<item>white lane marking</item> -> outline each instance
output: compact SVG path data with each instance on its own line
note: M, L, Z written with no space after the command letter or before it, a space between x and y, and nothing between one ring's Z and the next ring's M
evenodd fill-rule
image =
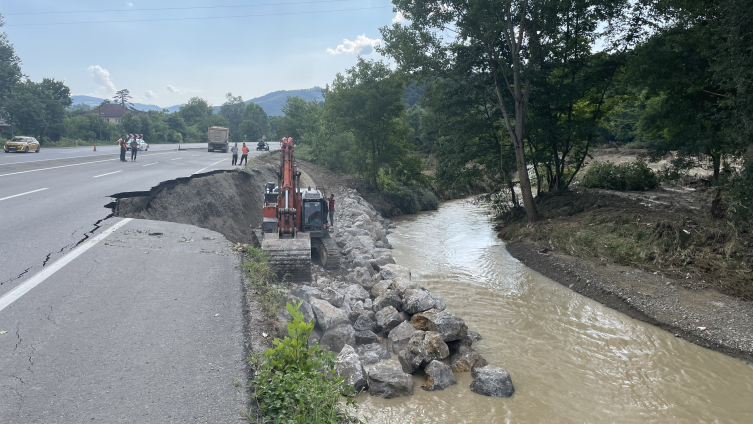
M158 163L160 162L154 162L152 163L143 165L141 166L145 166L144 167L153 165Z
M175 159L170 159L173 160L178 160L183 158L173 158Z
M125 218L112 226L95 237L67 254L26 281L4 295L0 299L0 312L8 306L59 270L102 240L112 233L132 220L132 218Z
M47 188L41 188L43 189L39 189L27 192L14 195L2 198L0 198L0 202L1 201L29 194L45 190L49 189Z
M93 178L97 178L103 176L109 175L121 172L123 171L121 170L117 171L116 171L108 173L98 175L93 177Z
M209 165L206 167L199 170L192 174L191 175L197 174L208 168L212 167L212 166L216 165L216 164L229 159L230 158L224 158L226 159L221 159L221 160Z
M20 171L11 173L4 174L0 174L0 177L8 176L27 173L55 169L76 166L110 161L114 161L116 159L104 159L106 160L101 160L76 164L64 165L52 167L24 171ZM166 152L164 153L158 153L150 154L150 156L163 154L174 153L175 152Z
M198 154L196 155L192 155L192 157L199 156Z

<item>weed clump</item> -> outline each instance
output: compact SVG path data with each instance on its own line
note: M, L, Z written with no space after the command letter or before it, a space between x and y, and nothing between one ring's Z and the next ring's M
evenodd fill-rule
M659 180L656 174L642 161L616 165L612 163L604 163L594 162L589 168L581 180L581 185L590 188L597 188L622 191L639 191L652 189L659 185Z
M246 283L247 287L253 290L255 296L259 301L266 316L276 316L283 298L283 292L278 281L277 276L268 265L269 255L257 248L250 246L246 246L244 253L244 259L242 267L248 279Z
M254 397L259 406L260 416L256 418L248 417L252 422L267 423L287 423L306 424L358 422L339 408L341 397L352 394L353 388L344 384L344 378L335 376L335 355L320 348L318 343L308 344L308 339L314 327L314 322L305 322L298 305L287 303L286 309L294 319L287 324L288 336L281 340L276 338L273 342L274 348L266 350L261 356L248 358L257 363L256 375L252 382L255 389ZM355 407L357 403L349 397L346 404Z

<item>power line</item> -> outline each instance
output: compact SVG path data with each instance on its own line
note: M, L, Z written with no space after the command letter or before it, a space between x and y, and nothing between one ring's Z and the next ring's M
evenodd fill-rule
M147 22L174 21L199 20L237 18L252 17L261 17L278 16L310 14L355 11L379 9L391 8L393 6L377 6L375 7L315 11L295 12L288 12L261 14L235 15L225 16L200 17L178 18L144 19L122 21L124 20L96 21L62 22L44 23L14 24L6 24L5 27L18 27L41 26L64 25L96 24L111 23L124 23Z
M115 9L93 10L63 11L37 12L24 12L5 14L3 16L32 15L67 14L82 13L126 12L147 11L187 10L202 9L235 8L267 6L313 4L338 2L351 1L353 0L317 0L315 1L308 1L284 3L269 3L247 4L236 5L216 6L175 7L165 8L151 8L129 9Z

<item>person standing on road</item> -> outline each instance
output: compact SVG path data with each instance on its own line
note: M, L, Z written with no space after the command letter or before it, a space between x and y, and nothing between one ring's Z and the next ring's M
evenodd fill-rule
M136 139L132 139L130 143L131 153L131 161L135 161L136 159L139 143Z
M327 200L328 200L329 208L329 218L330 226L332 227L334 226L334 222L335 202L334 195L332 192L330 196Z
M239 165L243 165L245 159L247 166L247 156L249 152L249 150L245 143L243 143L242 149L242 153L240 163Z
M232 164L230 165L237 165L238 155L238 147L236 142L232 148L231 146L232 158Z
M120 161L125 162L127 161L125 157L126 155L126 143L124 139L122 138L118 141L119 143L121 148L120 157Z

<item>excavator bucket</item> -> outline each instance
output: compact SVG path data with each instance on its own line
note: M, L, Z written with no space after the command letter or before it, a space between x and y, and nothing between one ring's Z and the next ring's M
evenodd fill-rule
M261 243L262 250L268 254L270 258L268 262L272 270L276 273L279 280L289 282L302 282L311 281L311 240L309 234L305 233L298 233L295 238L282 238L275 232L271 233L264 233Z

